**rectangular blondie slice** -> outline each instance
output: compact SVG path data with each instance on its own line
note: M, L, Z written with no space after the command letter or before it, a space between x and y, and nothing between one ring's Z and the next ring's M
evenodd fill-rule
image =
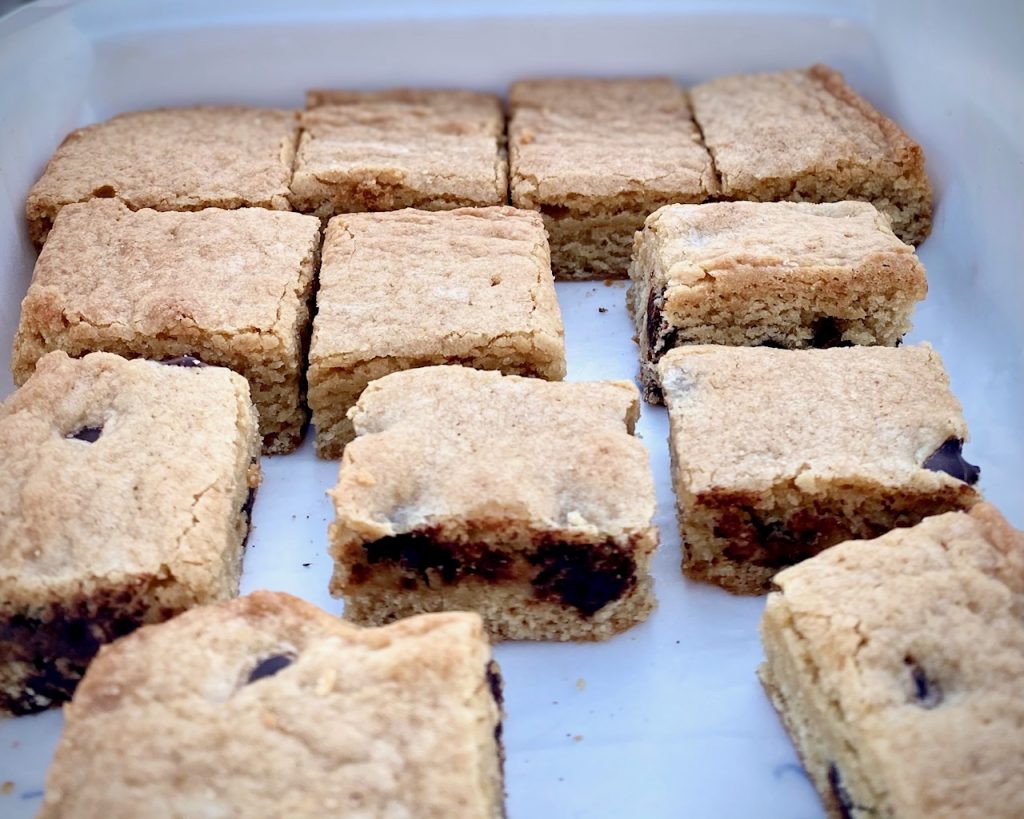
M970 513L954 512L926 519L913 528L897 529L875 540L844 543L776 576L779 592L769 596L761 626L766 658L758 673L832 819L891 817L910 819L1013 819L1024 814L1024 532L1015 531L989 504L977 504Z
M121 114L107 121L76 130L66 137L27 196L26 211L31 239L41 245L63 205L98 198L114 198L133 210L144 209L191 211L211 207L228 208L257 207L289 211L288 193L298 134L298 118L294 111L227 106L161 109Z
M141 815L316 819L323 817L450 817L454 819L499 819L503 816L501 678L478 617L468 613L436 614L407 619L383 629L359 629L291 595L263 591L236 600L193 610L167 623L143 629L101 651L66 710L65 728L48 773L40 818L127 819Z
M894 236L885 217L868 203L851 201L831 204L736 202L665 206L650 216L636 239L630 273L632 280L628 303L636 325L641 362L640 375L646 399L660 402L656 363L668 349L689 343L792 348L898 344L911 325L910 316L916 302L926 297L927 283L924 270L911 247Z
M357 438L346 448L333 498L337 518L330 528L331 551L336 563L331 589L345 598L345 617L361 624L380 624L423 611L476 610L494 639L594 640L607 638L645 619L655 605L648 565L657 543L653 481L644 447L631 433L639 411L638 390L627 382L554 383L454 366L437 366L391 374L370 384L351 413Z
M96 352L77 360L55 351L40 359L35 374L0 407L0 712L23 715L66 700L100 646L144 624L165 620L191 607L237 595L243 544L259 476L257 419L244 378L223 368L165 365Z
M775 572L846 539L876 537L895 527L914 525L926 516L972 506L979 498L974 486L980 471L962 459L961 448L968 431L938 355L927 347L861 347L801 350L710 346L677 347L660 359L659 375L670 417L670 447L684 553L683 570L693 578L711 581L735 593L754 594L768 592Z
M903 240L918 245L930 232L932 213L932 189L926 174L922 149L899 127L848 87L840 73L818 64L808 69L723 77L690 89L690 98L696 120L715 164L723 198L740 200L832 202L852 199L869 201L890 217L895 233Z
M626 277L634 232L641 228L647 215L663 205L676 202L702 202L718 190L711 159L692 120L685 93L668 78L618 79L532 79L513 84L510 90L509 144L512 205L541 211L550 236L553 270L557 278Z
M565 372L563 328L550 267L548 245L540 217L537 213L504 207L431 212L410 209L390 213L341 215L331 220L326 235L308 373L309 397L316 433L318 455L337 458L354 433L347 413L369 381L391 372L433 364L453 363L548 379L561 379Z
M500 99L496 95L468 92L395 91L387 92L310 91L310 108L301 114L302 128L289 199L295 209L325 218L341 213L393 210L410 207L435 210L506 204L508 195L507 155L504 144L504 115Z
M252 208L182 212L132 211L118 201L105 200L65 206L38 260L22 309L11 362L16 384L27 380L40 356L58 348L75 357L95 350L158 360L190 356L209 364L229 367L249 379L267 453L288 452L299 444L305 419L302 378L309 332L309 302L319 255L320 225L316 217Z

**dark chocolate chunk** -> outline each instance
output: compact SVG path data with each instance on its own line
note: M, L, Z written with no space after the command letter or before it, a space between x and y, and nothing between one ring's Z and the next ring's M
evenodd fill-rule
M250 672L246 684L250 684L259 680L273 676L293 663L294 659L292 656L285 654L276 654L267 657L260 661Z
M958 438L949 438L923 462L923 467L928 470L945 472L953 477L970 485L976 484L980 477L980 468L967 462L962 455L963 440Z
M510 557L484 544L455 544L439 540L439 531L424 529L379 539L363 545L368 564L395 564L415 577L405 578L413 584L402 583L405 588L415 588L415 578L430 587L433 579L445 584L451 584L470 576L493 582L506 577L511 561ZM356 572L354 566L352 578L361 577L365 583L370 572Z
M944 697L942 689L937 681L930 679L922 667L912 657L907 657L905 661L910 672L914 688L915 703L926 709L935 708L943 702Z
M678 330L669 326L662 313L662 309L664 302L664 291L658 292L652 289L648 297L646 324L648 353L648 360L655 363L666 352L676 346L678 335Z
M103 432L103 426L97 427L86 426L66 435L65 438L78 440L90 443L96 442L101 436Z
M256 493L256 489L253 487L248 490L246 499L241 508L241 513L247 520L251 520L251 516L254 504Z
M491 693L499 712L499 718L495 727L494 732L495 740L499 747L499 752L503 753L502 742L503 727L501 717L504 702L503 691L503 684L497 664L493 659L488 664L486 670L486 677Z
M812 338L811 346L817 348L850 347L852 343L843 339L843 329L839 320L830 316L823 316L814 320L811 325Z
M847 790L846 791L837 768L834 763L829 763L828 772L828 780L832 793L839 808L842 819L853 819L853 811L856 806Z
M553 541L540 544L536 552L528 557L528 561L540 569L531 581L535 594L542 599L555 600L576 609L585 616L591 616L609 603L622 597L636 584L635 561L612 542L600 545L578 544Z
M166 360L159 362L168 366L174 366L188 368L198 368L208 366L198 358L190 355L186 355Z

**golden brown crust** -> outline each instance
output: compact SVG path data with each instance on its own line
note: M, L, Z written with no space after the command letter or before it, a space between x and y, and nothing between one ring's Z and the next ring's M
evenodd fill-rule
M838 817L845 800L848 815L931 817L1012 817L1024 812L1024 739L1019 729L1024 713L1019 691L1024 662L1024 534L1013 530L994 507L980 503L969 513L951 513L927 519L911 529L897 529L875 540L844 543L775 577L781 591L769 597L762 625L767 661L759 671L823 797Z
M295 112L234 106L159 109L122 114L107 121L76 130L65 138L28 196L26 208L31 238L41 245L60 209L66 204L99 198L116 198L132 209L197 210L209 207L260 207L289 211L288 190L298 131Z
M360 630L298 599L279 593L257 592L249 597L189 612L162 626L143 629L101 652L67 710L65 729L49 773L41 817L117 818L137 815L140 803L154 816L191 815L201 803L204 811L256 817L347 815L496 819L502 815L501 775L496 735L501 713L488 682L490 652L478 617L463 612L410 618L385 629ZM277 656L291 660L273 673L251 682L250 676L263 660Z
M858 199L870 201L891 217L896 234L906 241L918 244L930 231L932 196L921 149L897 126L849 88L839 73L821 65L804 70L725 77L694 87L689 93L695 117L714 160L724 198L762 201L783 200L822 202Z
M648 400L660 400L655 369L658 358L669 348L693 343L798 348L845 344L894 346L909 329L912 309L927 293L926 275L912 248L894 237L887 218L866 202L842 202L833 204L726 202L697 205L669 205L651 214L635 242L629 305L636 325L641 357L641 377Z
M409 207L444 211L458 207L500 205L507 201L508 170L503 142L504 118L498 98L484 95L448 95L441 102L434 94L415 95L409 100L383 94L354 95L343 104L315 106L301 114L302 129L291 187L291 204L298 210L325 218L340 213L394 210Z
M394 371L432 364L458 363L515 374L561 379L565 374L564 334L550 267L548 246L540 216L505 206L434 213L410 209L390 213L342 215L331 220L327 230L310 355L309 384L320 455L339 458L343 446L353 435L346 413L369 381Z
M60 627L61 620L80 620L85 632L126 630L129 623L154 622L192 606L237 594L243 539L248 530L247 502L258 481L259 446L256 416L245 379L225 369L165 366L98 353L76 360L56 351L40 359L35 375L0 406L0 448L6 453L0 483L0 616L8 626L12 616ZM47 662L58 662L60 657L31 655L46 648L3 642L2 695L16 699L16 689ZM93 442L69 436L81 435L90 432ZM53 679L70 673L63 666ZM87 658L75 657L76 668Z
M249 378L269 451L282 452L297 446L305 417L301 393L310 299L320 243L319 221L314 217L255 208L185 212L132 211L114 199L65 206L36 264L16 335L12 364L16 384L29 377L39 356L58 348L74 356L99 350L160 360L191 354L210 364L230 367Z

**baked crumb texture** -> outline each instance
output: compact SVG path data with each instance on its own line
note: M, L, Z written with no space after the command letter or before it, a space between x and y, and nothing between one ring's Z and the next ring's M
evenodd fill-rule
M876 537L893 528L914 525L927 516L972 506L980 497L973 486L979 472L959 454L968 431L937 353L926 345L918 347L859 347L818 350L783 350L744 347L694 346L672 349L659 362L659 375L670 417L670 452L684 554L683 569L690 577L713 582L735 593L756 594L768 592L775 572L847 539Z
M14 715L36 712L67 699L100 646L145 624L165 620L189 608L237 595L244 539L259 477L257 420L245 379L223 368L168 366L98 352L77 360L55 351L41 358L33 376L0 406L0 452L4 452L0 481L0 711ZM102 782L122 766L114 766L95 781ZM172 664L180 655L177 649L167 653Z
M500 819L503 815L500 675L477 615L466 613L436 614L408 619L383 629L359 629L289 594L257 592L250 596L190 611L165 624L144 628L101 651L66 710L64 731L48 773L40 818L133 819L144 804L149 816L323 817L327 816L418 817L425 819Z
M59 211L67 204L101 198L116 199L132 210L142 209L189 211L212 207L226 208L257 207L289 211L288 195L298 134L298 118L293 111L226 106L162 109L123 114L106 121L73 131L64 139L29 194L26 205L30 237L38 246L43 244Z
M510 120L508 125L512 205L541 212L550 238L554 275L559 278L626 277L634 233L642 227L646 216L662 205L675 202L702 202L718 191L711 159L692 119L685 92L668 78L600 80L596 79L531 79L513 84L509 93Z
M341 213L393 210L412 207L430 210L447 210L459 207L501 205L507 203L508 175L504 133L504 115L500 99L494 95L461 91L413 91L400 89L386 92L310 91L308 97L309 108L301 114L302 130L291 185L291 202L294 209L326 218Z
M56 348L75 356L101 350L132 358L166 360L190 355L207 364L229 367L248 378L259 414L265 453L289 452L299 444L306 417L303 382L309 331L309 307L320 248L320 223L316 217L254 208L184 212L132 211L118 200L100 200L63 207L37 263L21 312L11 363L16 384L22 384L31 374L39 357Z
M911 327L910 313L927 292L926 274L913 249L893 235L888 219L868 203L850 201L831 204L736 202L665 206L650 216L636 238L627 303L635 323L640 354L640 377L646 400L661 402L661 392L657 382L657 362L667 350L690 343L793 348L897 344Z
M639 410L639 392L628 382L551 382L453 366L438 366L391 374L369 384L350 414L357 438L345 448L337 487L331 492L337 516L330 528L331 551L336 563L331 592L345 597L345 616L356 623L378 625L423 612L446 610L476 610L493 639L603 640L645 619L655 606L648 563L657 544L653 482L644 446L631 435Z
M779 591L769 596L761 626L766 659L759 672L767 692L778 711L831 818L905 817L909 819L1010 819L1024 815L1024 700L1024 533L1013 530L994 507L980 503L968 513L954 512L926 519L913 528L895 530L875 540L844 543L776 576Z
M433 364L454 363L513 374L559 380L565 375L563 328L550 267L549 249L540 215L506 206L435 213L410 209L390 213L341 215L330 220L326 235L308 373L310 402L315 429L318 455L336 459L355 434L347 413L369 382L388 373Z
M840 73L818 64L808 69L720 78L692 88L689 93L694 116L716 168L722 198L739 200L832 202L851 199L869 201L890 218L895 232L902 240L919 245L931 228L932 190L925 172L923 151L901 129L848 87Z

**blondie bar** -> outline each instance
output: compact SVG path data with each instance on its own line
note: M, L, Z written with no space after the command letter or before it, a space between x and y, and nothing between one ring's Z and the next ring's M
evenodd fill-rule
M761 627L766 657L759 674L832 818L900 817L907 819L1010 819L1024 815L1024 535L1015 530L989 504L977 504L970 513L954 512L926 519L911 529L897 529L873 541L847 542L775 576L780 591L769 596Z
M503 816L501 748L501 681L478 617L467 613L437 614L408 619L383 629L360 630L295 597L260 591L248 597L194 610L164 624L145 628L101 651L66 710L65 728L48 775L40 818L128 819L142 815L159 819L189 816L318 819L331 816L497 819Z
M64 207L39 258L23 305L11 360L16 384L26 381L40 356L57 348L75 357L98 349L131 358L169 359L187 355L240 372L249 379L267 454L291 451L299 443L305 416L302 387L309 319L309 305L320 244L319 222L315 217L253 208L191 212L132 211L118 201L96 201Z
M299 125L294 111L225 106L163 109L122 114L104 122L76 130L66 137L29 193L26 206L30 237L42 245L60 209L67 204L98 198L115 198L132 209L185 210L249 207L289 210L288 195Z
M259 476L257 420L245 379L223 368L191 366L192 360L169 366L97 352L76 360L56 351L40 359L35 374L0 407L0 711L23 715L66 700L99 647L143 624L165 620L188 608L237 594L243 544Z
M581 79L541 79L516 82L510 89L509 143L512 205L541 211L551 239L553 271L558 278L626 277L634 233L642 227L646 216L664 204L702 202L718 190L711 161L692 120L685 92L667 78L601 80Z
M420 612L464 609L478 612L493 639L602 640L645 619L655 605L648 565L657 543L653 481L644 447L631 433L639 412L639 393L629 382L551 382L453 366L437 366L391 374L370 384L351 413L357 437L344 451L337 487L331 492L337 517L330 528L331 550L336 563L332 591L345 597L345 617L362 624L381 624Z
M932 212L932 190L925 172L922 148L896 125L848 87L840 73L818 64L810 69L725 77L692 88L689 94L695 117L712 156L724 198L761 201L781 200L827 202L852 199L869 201L890 217L895 233L903 240L917 245L930 233Z
M918 347L863 347L799 350L741 347L696 346L673 349L659 361L659 375L670 417L670 447L684 553L683 569L692 577L712 581L735 593L764 593L776 571L846 539L877 537L892 528L917 524L923 517L970 506L977 501L978 469L962 459L961 448L967 429L938 355L927 345Z
M390 213L341 215L330 221L326 236L308 374L310 404L316 429L317 452L323 457L337 457L354 434L347 413L369 381L391 372L432 364L453 363L548 379L561 379L565 372L563 329L551 272L547 241L539 214L505 207L430 212L409 209Z
M325 218L341 213L394 210L409 207L436 210L506 204L508 180L507 157L504 145L504 117L500 99L493 95L467 92L398 92L311 91L308 97L311 107L301 115L302 130L291 188L291 202L295 209Z
M641 362L640 377L647 400L661 401L656 376L656 362L671 347L694 343L792 348L898 344L911 325L910 316L916 302L926 297L927 285L924 269L911 248L893 235L886 217L868 203L850 201L832 204L738 202L667 206L650 215L635 243L628 303L636 325Z

